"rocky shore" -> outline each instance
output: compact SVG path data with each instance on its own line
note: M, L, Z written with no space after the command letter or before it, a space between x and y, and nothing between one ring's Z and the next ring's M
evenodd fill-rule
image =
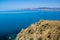
M21 30L20 33L17 34L16 40L60 40L60 21L58 20L41 20L35 23L30 25L28 28L24 29Z

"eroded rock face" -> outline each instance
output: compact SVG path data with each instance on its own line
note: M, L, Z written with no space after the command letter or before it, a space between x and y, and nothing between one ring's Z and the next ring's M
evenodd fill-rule
M16 40L60 40L60 21L56 20L58 21L46 20L42 20L40 21L35 23L31 25L27 28L26 29L22 29L20 33L17 34Z

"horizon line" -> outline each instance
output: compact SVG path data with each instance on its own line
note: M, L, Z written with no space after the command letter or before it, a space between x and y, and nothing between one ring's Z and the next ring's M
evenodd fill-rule
M46 8L50 9L48 8L55 9L53 8L60 9L60 7L37 7L35 8L26 8L14 9L6 9L2 10L4 9L0 10L1 11L5 11L16 10L21 10L32 9L36 9L39 8L37 9L41 8L43 9Z

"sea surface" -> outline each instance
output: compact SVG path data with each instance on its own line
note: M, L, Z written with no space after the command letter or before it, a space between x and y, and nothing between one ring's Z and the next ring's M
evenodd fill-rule
M34 23L38 21L43 19L44 20L60 20L60 11L54 10L20 10L18 11L12 11L4 12L6 11L2 12L0 10L0 40L10 40L14 39L17 33L19 33L22 28L26 28L33 23ZM9 37L12 37L12 39L9 39Z

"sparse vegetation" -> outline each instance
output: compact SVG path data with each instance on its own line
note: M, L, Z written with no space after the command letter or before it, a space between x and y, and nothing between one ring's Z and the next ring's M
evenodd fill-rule
M30 38L30 40L33 40L33 38Z
M40 21L38 22L33 24L24 30L23 30L17 35L16 40L19 40L17 39L22 40L60 40L60 21L57 21L53 20L55 21L49 20L42 20L44 21ZM21 37L20 38L20 36L21 36Z

